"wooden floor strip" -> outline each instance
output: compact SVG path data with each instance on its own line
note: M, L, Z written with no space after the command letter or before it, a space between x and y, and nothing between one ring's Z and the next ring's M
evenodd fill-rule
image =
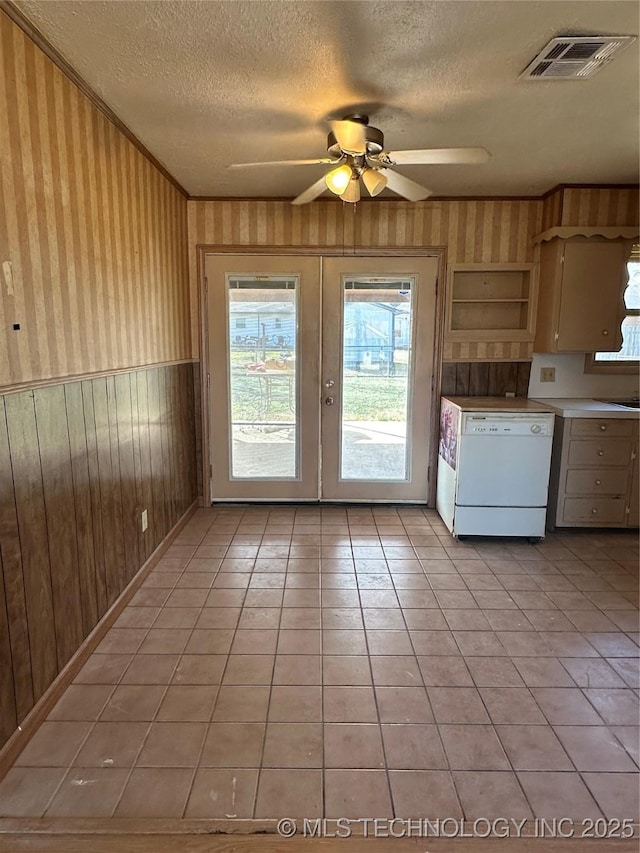
M0 853L115 853L213 853L306 853L311 850L326 853L437 853L638 853L637 841L561 839L541 841L537 839L385 839L362 838L336 839L300 838L286 839L276 835L218 835L150 834L146 835L126 834L117 837L86 834L51 835L14 833L0 836Z

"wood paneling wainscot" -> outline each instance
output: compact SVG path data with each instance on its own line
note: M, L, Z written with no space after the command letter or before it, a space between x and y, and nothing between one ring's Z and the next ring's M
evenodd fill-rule
M526 397L528 392L531 364L525 361L517 362L500 361L496 362L477 361L463 362L454 362L444 361L442 368L441 391L442 396L495 396L502 397L509 393L519 397Z
M191 357L187 251L187 202L184 196L41 50L0 9L0 146L2 173L0 184L0 365L0 390L43 380L183 360Z
M197 496L196 445L193 364L188 362L57 384L0 396L0 665L0 743L5 742L155 548L193 502ZM141 511L148 509L149 528L141 532Z

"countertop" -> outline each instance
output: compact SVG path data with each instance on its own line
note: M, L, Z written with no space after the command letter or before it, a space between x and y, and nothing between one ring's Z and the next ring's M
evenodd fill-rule
M474 412L537 413L556 413L556 410L545 401L533 400L521 397L469 397L447 396L442 400L448 400L462 410Z
M640 419L640 409L627 409L594 399L570 398L539 398L536 402L543 404L560 416L570 418L596 418Z

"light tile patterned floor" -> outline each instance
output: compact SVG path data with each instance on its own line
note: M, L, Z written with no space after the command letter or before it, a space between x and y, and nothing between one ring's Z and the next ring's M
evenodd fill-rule
M636 532L570 532L551 535L538 546L519 540L453 541L434 512L417 508L299 508L269 506L200 509L158 564L0 785L0 814L5 816L166 817L208 818L351 817L638 817L638 542Z

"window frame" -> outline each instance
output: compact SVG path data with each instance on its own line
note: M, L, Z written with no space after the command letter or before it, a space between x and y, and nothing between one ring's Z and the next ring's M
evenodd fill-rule
M640 358L631 360L607 359L596 359L597 352L589 352L585 356L584 374L638 374L640 367ZM621 325L627 317L635 316L640 318L640 308L627 308L624 304L624 290L622 296L623 311L620 318ZM626 265L636 262L640 267L640 245L634 245ZM629 276L625 290L630 280Z

